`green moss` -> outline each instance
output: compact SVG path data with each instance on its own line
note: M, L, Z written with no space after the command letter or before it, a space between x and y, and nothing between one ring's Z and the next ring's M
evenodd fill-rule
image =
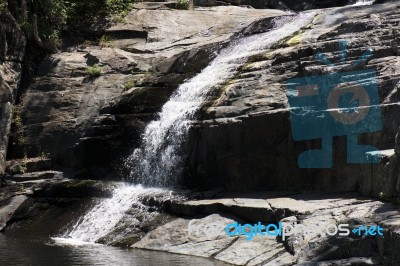
M0 0L0 14L6 11L7 9L7 2L4 0Z
M302 31L301 33L299 33L293 37L291 38L287 41L286 40L286 45L290 46L294 46L299 44L304 34Z
M124 91L127 91L133 88L133 86L134 88L136 84L136 80L131 79L127 81L126 81L124 85Z
M92 66L88 66L85 71L86 75L87 75L92 78L94 78L100 76L102 71L102 68L96 64Z
M191 0L177 0L176 8L178 9L187 10L192 9L193 5Z
M104 47L112 47L110 48L114 47L113 43L111 43L115 40L114 39L107 35L103 35L99 40L99 46Z

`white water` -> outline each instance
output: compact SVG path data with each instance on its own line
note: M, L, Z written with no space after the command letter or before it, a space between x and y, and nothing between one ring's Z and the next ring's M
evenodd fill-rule
M368 5L372 5L375 0L359 0L354 4L351 6L361 6Z
M314 18L315 14L310 12L291 17L286 17L275 19L275 28L268 32L244 38L234 42L220 52L218 56L198 75L181 85L170 99L163 107L157 119L148 125L142 137L142 144L140 148L134 150L127 163L128 168L132 169L131 175L132 179L139 179L139 183L155 186L166 186L176 184L183 168L184 160L182 145L186 139L191 120L207 99L209 91L235 75L239 67L245 63L250 56L257 54L279 41L291 35L307 24Z
M170 192L162 189L152 188L145 188L139 185L136 186L123 184L120 184L114 189L112 197L102 201L91 209L88 213L75 223L71 230L60 237L53 239L60 243L66 243L79 245L80 244L94 243L101 238L105 236L113 230L124 217L127 213L127 211L133 209L137 217L140 215L146 219L150 219L158 213L149 213L146 206L141 203L141 199L147 196L162 195L165 197L169 197ZM129 216L129 224L132 225L136 224L139 225L140 221Z
M164 186L175 182L180 170L183 156L178 153L186 137L190 121L202 105L207 99L209 91L234 75L239 67L245 63L249 56L257 54L279 41L293 34L314 19L315 13L304 13L296 16L275 19L275 29L265 33L243 38L234 42L224 49L220 53L201 73L180 86L172 97L163 107L158 119L148 125L143 136L143 142L141 148L135 150L129 159L129 166L132 170L132 175L139 174L141 183L156 186ZM146 207L140 202L145 195L166 194L166 190L153 188L145 188L141 186L133 186L121 185L115 189L112 197L103 201L94 207L74 225L72 229L61 237L53 239L62 244L71 244L94 243L114 230L130 211L150 219L152 214L146 212ZM129 217L129 221L135 218Z

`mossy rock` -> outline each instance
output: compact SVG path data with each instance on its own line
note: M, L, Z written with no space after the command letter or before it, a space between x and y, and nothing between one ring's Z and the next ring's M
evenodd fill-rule
M304 34L305 33L300 33L296 35L287 41L286 44L289 46L294 46L299 44Z

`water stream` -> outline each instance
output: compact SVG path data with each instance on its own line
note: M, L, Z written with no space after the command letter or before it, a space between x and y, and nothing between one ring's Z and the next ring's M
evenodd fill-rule
M197 112L207 99L210 91L217 86L235 75L239 67L243 65L250 56L257 54L284 38L293 34L312 20L316 14L310 12L300 14L296 16L288 16L274 19L275 27L270 31L233 41L227 48L221 50L219 54L202 72L179 87L167 103L163 107L158 118L149 124L146 128L142 138L142 144L140 148L134 150L127 163L131 170L131 177L139 177L142 184L154 186L165 186L177 184L185 161L185 153L181 152L182 144L185 142L190 124Z
M157 213L148 211L148 207L143 204L142 201L145 197L161 195L164 198L169 198L170 194L169 191L157 188L145 188L140 185L131 185L120 183L122 184L116 184L112 197L104 200L95 206L84 216L80 219L72 226L71 230L66 232L60 236L52 239L56 240L61 243L79 244L94 243L101 238L105 236L113 230L123 218L128 211L134 211L137 217L129 217L129 225L131 226L139 225L142 220L148 220L154 218ZM140 220L136 219L140 216Z
M127 163L132 170L132 175L139 175L141 183L150 187L164 187L176 184L184 159L184 155L180 154L180 149L186 138L190 122L206 100L211 90L231 77L235 75L239 67L245 63L250 56L260 53L279 41L294 34L301 28L311 22L316 13L309 12L293 16L288 16L274 19L275 27L271 30L264 33L247 37L234 41L226 48L222 49L215 59L199 74L186 82L179 87L170 99L163 107L158 118L148 125L143 135L142 144L139 148L134 150ZM160 188L146 188L139 185L120 185L115 189L112 197L101 202L94 207L73 226L70 231L65 233L58 238L53 238L60 243L80 244L85 243L94 243L111 232L123 218L128 210L140 213L147 212L140 200L146 194L163 193L168 195L168 191ZM150 213L148 218L152 219Z
M357 2L351 6L358 6L371 5L373 4L375 0L357 0Z

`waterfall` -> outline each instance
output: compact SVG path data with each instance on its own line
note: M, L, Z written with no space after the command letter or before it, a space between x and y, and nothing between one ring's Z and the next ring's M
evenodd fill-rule
M227 48L222 49L213 61L199 74L181 85L162 109L157 120L150 123L145 130L140 148L134 150L128 160L127 165L132 168L132 175L139 175L142 184L159 187L175 184L180 173L184 157L180 153L180 149L186 138L191 121L196 113L206 100L211 89L234 76L240 66L244 64L250 56L257 54L283 39L292 35L314 19L315 13L301 13L296 16L288 16L274 19L275 25L273 29L265 33L243 38L232 42ZM73 226L71 230L55 240L62 243L94 243L114 230L129 212L144 215L146 219L152 219L152 214L146 212L146 207L140 202L144 195L163 194L168 195L168 191L164 189L150 188L145 188L140 185L120 185L115 189L112 197L104 200L94 207Z
M190 124L199 109L207 99L210 90L234 76L238 68L246 62L249 56L256 54L288 36L293 34L312 20L316 14L310 12L300 14L296 16L290 16L274 19L275 28L267 32L233 41L227 48L221 50L218 56L199 74L180 86L164 106L156 119L147 126L143 135L141 146L133 151L127 162L127 166L131 169L131 177L135 179L139 178L140 183L152 186L167 186L176 184L182 172L185 156L181 149L187 135Z
M75 223L69 231L53 239L61 243L79 244L82 243L94 243L114 230L125 216L129 216L128 218L130 227L139 225L142 220L151 220L158 212L149 212L147 207L140 201L147 197L158 196L165 199L171 197L171 192L163 189L153 188L145 188L140 185L130 185L121 183L116 185L112 197L101 201L100 203L96 205L84 216ZM130 217L128 211L134 213L134 217ZM136 218L138 217L142 218L139 220Z

